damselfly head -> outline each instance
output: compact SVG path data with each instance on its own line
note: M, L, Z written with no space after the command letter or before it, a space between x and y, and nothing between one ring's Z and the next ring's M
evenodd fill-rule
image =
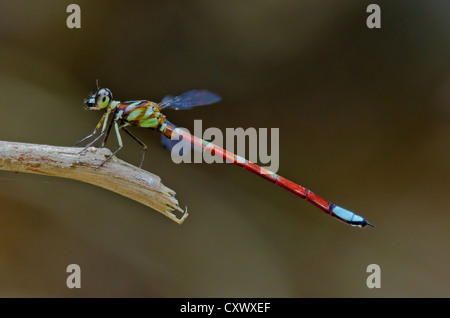
M85 108L88 110L92 110L96 109L95 106L95 94L92 95L88 98L84 100Z
M110 90L106 88L99 88L97 92L89 97L88 99L85 99L85 108L88 110L98 110L106 108L110 103L112 100L112 94Z

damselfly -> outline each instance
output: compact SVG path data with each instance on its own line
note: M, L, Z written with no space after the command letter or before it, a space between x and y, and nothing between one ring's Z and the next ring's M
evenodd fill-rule
M188 109L198 106L211 104L220 101L220 97L213 93L206 90L191 90L178 96L167 96L159 103L143 100L121 102L114 100L110 89L98 87L97 91L84 101L87 110L106 110L92 133L78 142L75 146L92 137L101 129L101 133L80 152L84 151L103 136L102 148L106 142L113 126L118 140L118 148L95 169L99 168L104 164L124 146L120 133L121 129L142 146L142 152L141 167L144 159L147 146L126 128L132 126L147 128L157 130L169 139L176 135L191 142L193 146L198 147L237 165L305 199L326 213L352 226L364 227L368 225L374 227L362 217L323 199L311 191L222 148L202 139L192 135L178 128L167 120L161 111L165 109Z

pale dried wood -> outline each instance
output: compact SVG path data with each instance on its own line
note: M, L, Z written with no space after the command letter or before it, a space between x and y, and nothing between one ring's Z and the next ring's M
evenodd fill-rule
M89 148L84 152L80 154L81 148L52 146L47 145L0 141L0 170L40 174L77 180L92 184L109 190L141 203L163 214L179 224L185 220L188 214L179 207L178 202L175 198L175 192L162 184L160 177L125 162L114 156L98 170L93 170L111 154L110 149ZM176 212L183 215L177 218Z

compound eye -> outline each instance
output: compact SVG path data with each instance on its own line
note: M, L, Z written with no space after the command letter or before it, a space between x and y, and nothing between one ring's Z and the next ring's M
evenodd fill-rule
M98 90L96 100L97 107L100 109L102 109L108 106L112 99L112 94L110 90L105 88Z

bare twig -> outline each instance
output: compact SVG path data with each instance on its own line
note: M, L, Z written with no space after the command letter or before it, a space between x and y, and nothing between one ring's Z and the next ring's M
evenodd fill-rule
M120 194L155 209L179 224L183 222L188 214L184 213L180 219L172 212L185 212L178 206L178 202L175 198L175 192L162 184L159 177L114 157L98 170L93 171L103 160L111 154L111 150L105 149L91 148L79 155L81 148L66 147L12 142L0 141L0 170L41 174L78 180L104 188Z

